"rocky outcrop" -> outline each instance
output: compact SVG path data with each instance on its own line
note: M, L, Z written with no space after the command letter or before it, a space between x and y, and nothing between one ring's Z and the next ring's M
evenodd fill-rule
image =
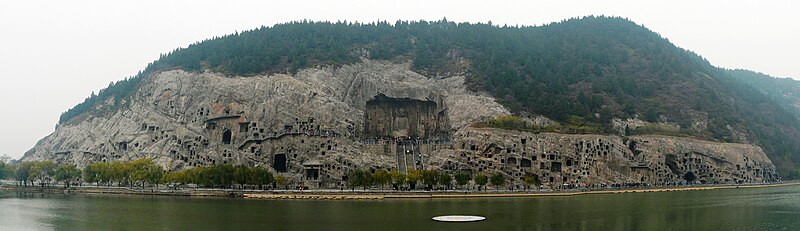
M276 74L268 76L232 77L210 72L192 73L179 70L161 72L148 77L122 109L112 111L114 100L98 106L96 110L59 126L54 133L44 138L24 156L24 160L48 159L77 164L80 168L95 161L123 161L149 157L169 170L224 163L269 166L278 173L316 187L337 187L351 170L362 168L417 168L480 172L504 171L517 186L526 174L536 174L548 185L575 184L602 184L632 182L660 183L693 180L701 182L748 182L774 179L774 168L759 147L742 144L724 144L670 137L629 137L592 135L536 134L503 130L470 128L470 124L510 113L490 96L465 89L463 76L430 78L412 71L409 63L364 60L359 63L338 68L325 67L301 70L295 75ZM373 109L367 107L369 101L382 99Z
M465 128L455 133L453 149L434 152L429 163L450 171L492 172L497 171L503 172L519 186L526 175L536 175L546 187L557 187L565 185L578 185L645 184L656 185L694 182L705 183L734 183L770 181L776 179L774 166L759 147L743 144L718 143L677 137L659 136L632 136L628 137L597 135L584 135L545 133L535 133L482 128Z

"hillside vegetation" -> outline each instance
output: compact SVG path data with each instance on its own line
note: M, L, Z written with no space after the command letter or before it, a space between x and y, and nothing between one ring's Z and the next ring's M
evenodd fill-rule
M760 73L746 70L737 69L728 71L731 77L737 80L753 87L782 105L787 110L792 111L796 111L800 110L800 81L789 78L777 78Z
M142 79L157 71L177 68L197 72L207 70L233 75L250 76L259 74L292 73L303 68L325 65L338 66L357 62L362 58L382 60L411 60L416 71L431 76L465 74L469 89L490 93L518 115L540 114L571 127L602 133L611 132L611 118L638 118L648 121L673 123L680 126L680 134L724 142L747 142L759 145L766 151L785 177L800 177L796 163L800 163L800 124L797 107L790 107L783 96L770 90L768 85L780 79L750 80L749 72L724 70L715 67L698 55L677 47L656 33L623 18L599 17L584 17L536 27L514 27L485 24L456 23L445 20L434 22L420 21L416 22L398 21L393 24L382 22L366 24L343 22L295 22L266 27L207 40L173 51L147 66L140 74L110 86L63 114L60 123L76 120L109 97L114 97L120 108Z

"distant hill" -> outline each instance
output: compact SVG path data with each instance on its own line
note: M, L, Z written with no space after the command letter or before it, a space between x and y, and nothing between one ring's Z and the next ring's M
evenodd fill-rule
M795 80L778 79L748 71L719 69L711 65L704 58L676 46L658 34L624 18L594 16L568 20L537 27L514 27L483 24L456 23L444 20L434 22L420 21L399 21L393 24L382 22L365 24L345 22L291 22L211 39L172 51L149 65L139 75L117 82L61 115L60 124L78 120L86 113L103 113L94 110L95 105L112 97L118 102L123 102L149 74L168 69L182 69L195 72L207 70L232 75L250 76L267 73L292 73L306 67L351 65L363 58L382 60L412 60L414 70L432 77L442 75L465 74L470 89L489 93L518 115L539 114L564 124L578 124L595 128L592 132L613 133L612 120L633 118L678 125L680 134L716 141L752 143L761 146L773 160L784 177L800 178L800 111L798 107L798 84Z
M787 110L800 113L800 81L789 78L777 78L761 73L745 70L737 69L735 70L728 70L731 77L755 88L759 91L781 104Z

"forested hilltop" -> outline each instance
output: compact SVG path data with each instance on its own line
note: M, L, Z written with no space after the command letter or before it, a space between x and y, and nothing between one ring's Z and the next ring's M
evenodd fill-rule
M800 110L800 81L789 78L777 78L761 73L745 70L738 69L736 70L729 70L730 76L737 80L745 83L755 88L759 91L781 104L786 110L792 111L796 111Z
M208 70L231 75L250 76L259 74L292 73L303 68L318 66L338 66L355 63L364 58L379 60L411 60L415 70L432 77L460 74L467 75L467 84L472 90L488 92L518 115L539 114L562 123L592 128L590 132L611 133L612 118L638 118L646 121L674 123L680 126L679 134L723 142L745 142L760 145L768 154L785 178L800 178L800 170L796 167L800 160L800 110L789 105L786 94L773 91L769 86L784 80L761 76L755 81L750 72L718 69L698 55L677 47L656 33L623 18L607 17L583 17L536 27L500 26L489 23L457 23L444 20L434 22L416 21L379 22L366 24L345 22L292 22L214 38L172 51L149 65L138 75L111 85L63 114L58 122L65 124L86 114L99 102L113 96L119 107L125 107L124 100L133 93L142 79L155 72L170 69L181 69L198 72ZM795 86L799 86L796 81L788 80ZM698 128L698 120L705 125Z

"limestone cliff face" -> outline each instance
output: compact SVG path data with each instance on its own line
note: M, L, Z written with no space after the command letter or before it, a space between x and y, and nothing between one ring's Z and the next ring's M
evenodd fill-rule
M592 184L639 183L654 184L696 181L703 183L733 183L769 181L775 179L775 168L760 148L752 145L709 142L685 138L662 136L634 136L628 137L593 135L581 135L546 133L534 133L493 129L465 128L455 133L453 149L436 151L429 162L433 165L454 171L500 171L520 182L528 174L536 175L547 186L556 187L566 184L575 185Z
M148 77L124 109L102 113L91 113L59 126L54 133L44 138L24 156L24 160L50 159L62 163L73 163L81 167L95 161L122 161L148 157L169 169L226 163L269 166L275 171L297 180L313 182L312 186L336 187L350 170L358 168L417 168L480 172L505 171L517 185L525 174L536 174L549 185L637 182L678 182L686 178L706 182L760 181L773 179L774 167L759 147L741 144L723 144L669 137L628 137L589 135L533 134L501 130L470 128L471 123L510 113L490 96L466 90L463 76L430 78L411 71L409 63L364 60L359 63L338 68L323 67L302 70L293 76L280 74L268 76L233 77L212 73L190 73L178 70L157 73ZM381 95L390 99L384 102L396 102L369 109L367 103ZM416 136L420 139L400 138L387 140L387 135ZM113 105L99 105L97 112ZM395 109L390 105L406 105Z

